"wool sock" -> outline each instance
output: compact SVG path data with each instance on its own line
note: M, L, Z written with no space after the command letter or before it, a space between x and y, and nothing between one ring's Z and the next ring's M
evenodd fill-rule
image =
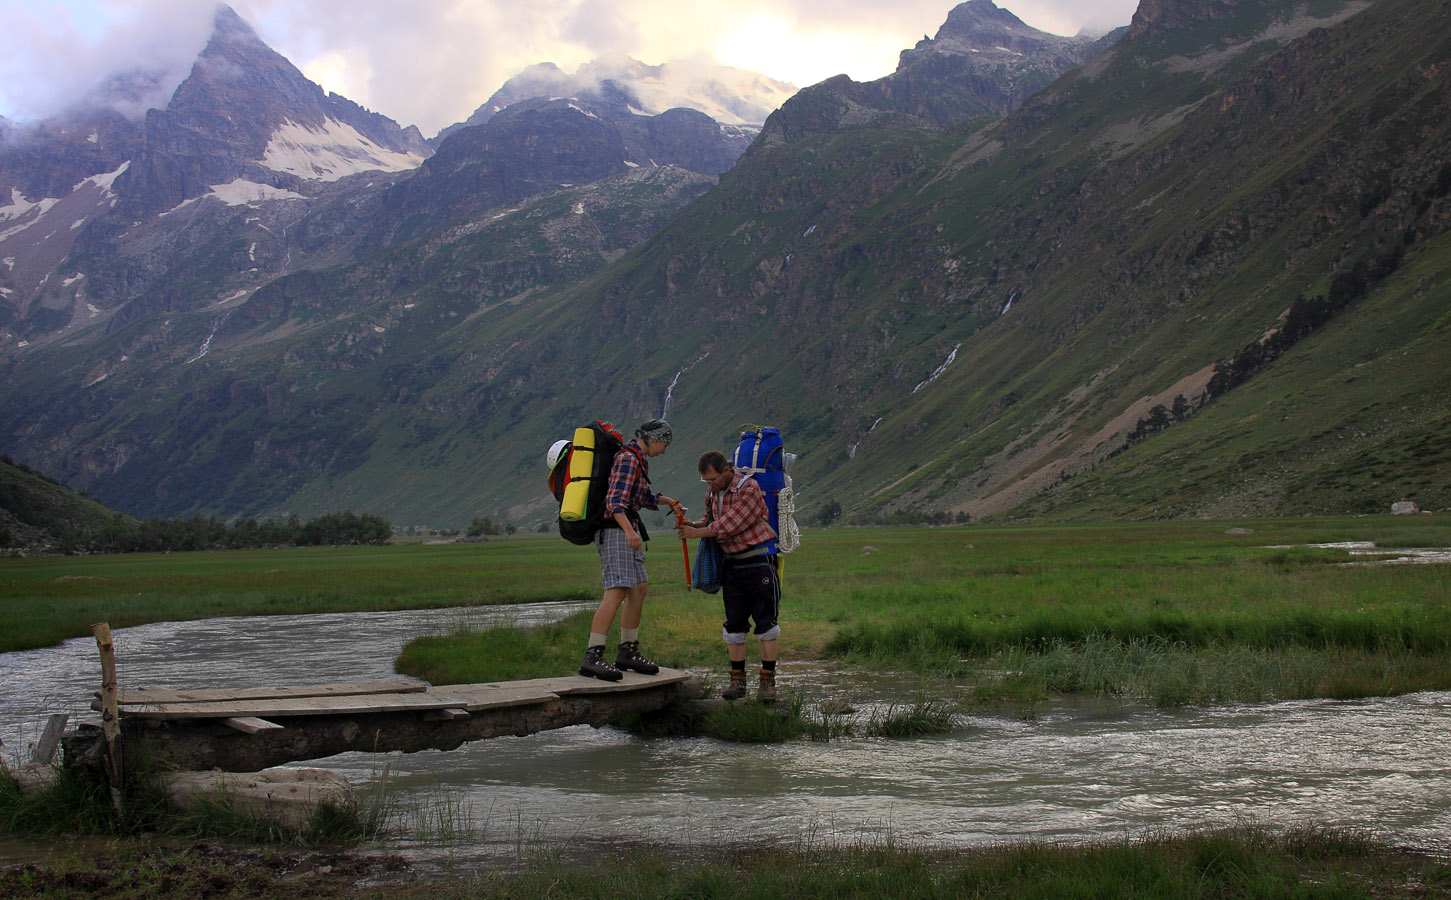
M774 672L776 668L776 660L763 660L761 663L762 671Z
M638 642L639 628L624 628L622 627L620 631L620 638L621 642Z
M606 636L602 634L591 632L589 638L588 647L595 647L597 646L603 648L606 643Z
M735 661L730 661L730 666L733 671L739 671L743 673L745 672L746 664L745 660Z

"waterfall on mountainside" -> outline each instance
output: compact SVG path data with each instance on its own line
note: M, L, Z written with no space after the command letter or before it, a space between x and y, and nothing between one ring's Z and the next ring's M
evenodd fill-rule
M667 388L663 403L663 410L660 418L668 418L673 406L675 390L681 377L710 355L707 351L690 364L675 374Z
M959 342L952 350L945 361L926 379L913 388L912 393L915 394L940 376L954 361L961 344Z

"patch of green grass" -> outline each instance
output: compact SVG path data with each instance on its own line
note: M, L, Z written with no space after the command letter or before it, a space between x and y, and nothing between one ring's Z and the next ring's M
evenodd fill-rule
M822 742L844 738L854 733L855 725L849 717L825 714L818 708L812 708L800 694L792 694L773 704L764 704L748 700L715 706L686 700L651 714L629 714L615 718L610 724L637 736L651 738L709 736L719 740L744 743L780 743L801 738Z
M1301 647L1271 649L1218 645L1197 648L1159 639L1117 640L1098 635L1079 642L1058 641L1045 648L1013 648L982 662L967 694L976 703L1010 705L1026 710L1053 695L1088 694L1126 700L1144 700L1161 707L1324 697L1342 699L1398 695L1415 691L1451 688L1451 661L1440 655L1417 655L1395 648L1372 651L1342 648L1317 650Z
M900 707L893 705L872 715L865 728L867 735L894 738L916 737L948 733L957 727L959 717L954 708L946 701L922 699L908 706Z
M157 834L180 838L229 838L255 843L286 844L296 846L349 846L376 836L388 812L382 794L361 802L318 804L301 824L290 824L234 803L224 795L198 800L183 811L172 807L162 783L162 772L153 764L144 742L127 744L127 782L118 811L109 789L97 774L78 767L57 767L52 781L45 786L22 791L14 780L0 775L0 833L33 836L85 834L118 838Z
M719 740L742 743L781 743L801 737L806 731L800 698L793 698L785 704L766 704L749 701L727 703L710 710L702 724L703 733Z

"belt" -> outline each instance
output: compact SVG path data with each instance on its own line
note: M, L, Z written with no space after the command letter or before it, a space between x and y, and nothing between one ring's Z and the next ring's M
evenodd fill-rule
M764 556L768 553L764 546L756 546L746 551L724 554L727 561L744 561L755 558Z

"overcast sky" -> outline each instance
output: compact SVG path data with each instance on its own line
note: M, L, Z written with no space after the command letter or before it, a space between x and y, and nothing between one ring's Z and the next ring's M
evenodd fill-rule
M325 88L432 136L442 127L463 120L508 78L529 64L550 60L568 71L598 56L624 53L651 64L695 57L760 72L801 87L843 72L862 82L893 72L899 52L938 29L955 3L950 0L533 0L232 0L230 5L257 30L261 38ZM213 0L0 0L0 115L19 120L49 115L110 73L142 63L170 66L178 82L205 42L215 7ZM1138 0L997 0L1030 25L1056 34L1075 34L1085 27L1098 33L1129 22Z

